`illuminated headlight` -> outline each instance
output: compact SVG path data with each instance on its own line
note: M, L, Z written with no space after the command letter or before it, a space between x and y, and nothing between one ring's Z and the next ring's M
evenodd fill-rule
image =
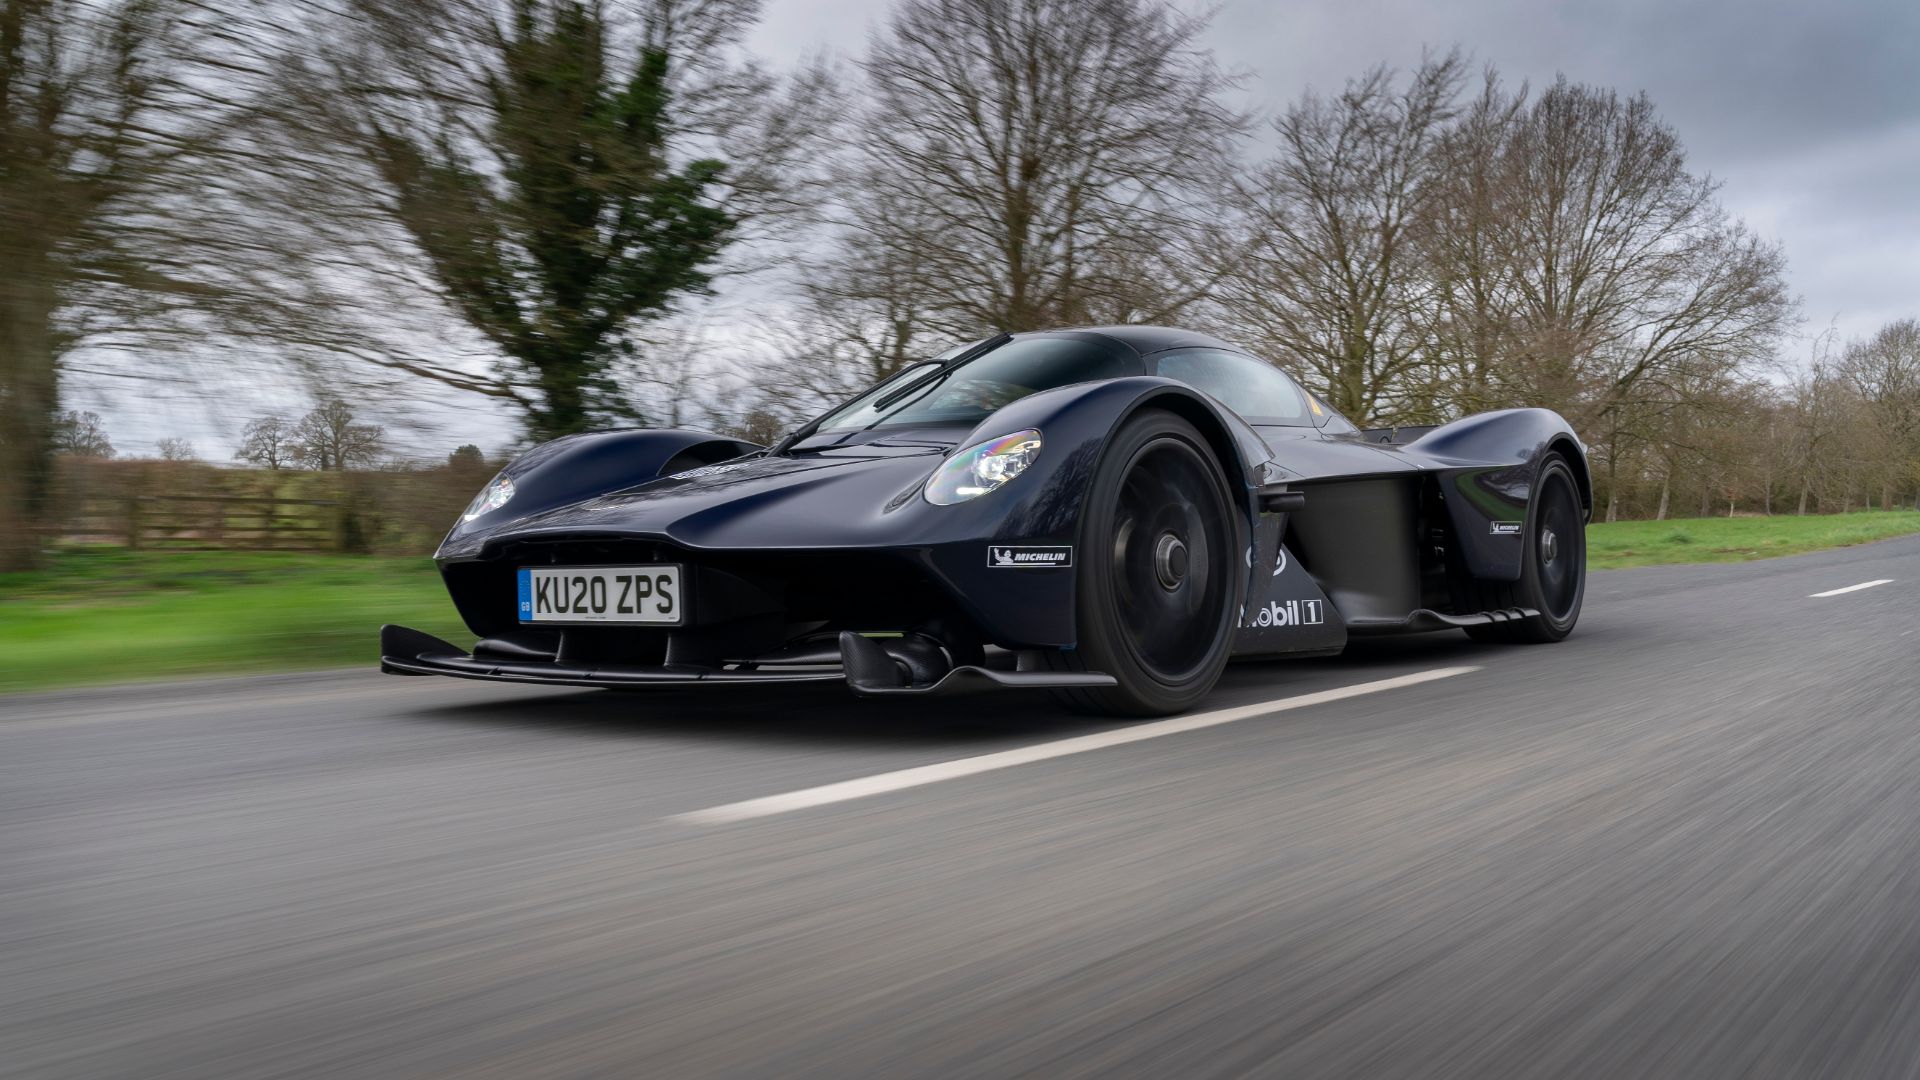
M481 515L504 506L514 495L515 488L511 479L501 476L494 479L475 497L466 510L463 516L465 522L472 522Z
M1015 478L1035 461L1043 444L1040 431L1028 429L965 448L946 460L927 482L924 491L927 500L937 505L952 505L990 492Z

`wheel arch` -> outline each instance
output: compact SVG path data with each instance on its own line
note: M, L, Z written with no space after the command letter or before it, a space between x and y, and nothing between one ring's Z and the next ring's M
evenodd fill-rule
M1023 570L1018 589L1005 589L1007 571L987 569L974 544L1079 546L1088 509L1090 480L1119 430L1143 409L1164 408L1195 428L1206 445L1200 449L1220 468L1240 526L1250 538L1255 525L1253 478L1269 457L1257 433L1189 386L1148 375L1062 386L1025 396L996 411L957 441L962 447L1024 429L1041 431L1046 448L1032 467L1002 493L954 508L952 527L941 526L951 540L935 557L952 591L967 596L967 605L995 644L1009 648L1072 648L1078 639L1074 574L1064 570Z
M1119 429L1142 409L1162 407L1193 424L1207 441L1209 451L1225 473L1236 501L1251 521L1255 513L1255 473L1271 456L1263 440L1250 426L1190 386L1157 376L1133 376L1125 378L1073 385L1033 394L1009 404L975 427L961 444L965 445L1021 428L1038 429L1050 444L1060 443L1060 451L1041 458L1041 469L1054 470L1083 453L1098 455ZM1018 520L1040 517L1058 521L1057 507L1044 512L1015 515ZM1074 505L1070 515L1076 524L1083 508Z
M1075 690L1058 695L1065 704L1084 711L1139 716L1163 715L1189 707L1212 688L1236 647L1248 583L1240 560L1252 536L1242 504L1251 505L1241 455L1230 430L1205 402L1180 392L1146 393L1116 410L1099 442L1099 464L1080 498L1074 538L1082 557L1076 562L1073 607L1075 642L1070 649L1042 650L1037 661L1056 671L1098 670L1116 680L1112 687ZM1179 447L1173 454L1186 460L1184 478L1167 481L1175 491L1215 488L1206 495L1208 525L1183 534L1190 544L1204 536L1213 572L1204 586L1160 577L1162 587L1205 588L1204 599L1181 612L1155 611L1152 602L1132 610L1108 584L1127 578L1139 562L1120 553L1117 537L1132 535L1136 544L1152 533L1114 531L1115 516L1128 504L1128 478L1136 467L1134 454L1155 445ZM1173 626L1174 653L1170 658L1141 644L1137 627ZM1160 594L1135 578L1131 596ZM1204 480L1199 473L1210 466L1215 472ZM1148 505L1162 506L1161 498L1148 498ZM1198 646L1191 656L1179 650Z
M1587 520L1591 520L1594 507L1594 498L1589 466L1583 449L1571 434L1560 434L1551 439L1546 446L1547 452L1557 452L1567 461L1575 477L1578 492Z
M1250 524L1258 518L1248 473L1260 462L1247 460L1247 452L1214 406L1192 394L1170 390L1165 392L1143 396L1117 418L1111 430L1116 431L1131 418L1146 409L1159 408L1171 412L1192 424L1207 441L1209 450L1225 476L1240 511Z

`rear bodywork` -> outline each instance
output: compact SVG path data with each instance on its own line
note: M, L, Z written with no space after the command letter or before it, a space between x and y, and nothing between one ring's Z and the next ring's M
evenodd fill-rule
M1169 409L1195 425L1223 470L1245 523L1246 575L1234 652L1244 657L1338 652L1352 635L1426 630L1496 621L1521 613L1462 610L1464 580L1511 581L1520 575L1522 531L1534 478L1548 453L1572 462L1590 508L1584 450L1562 418L1541 409L1487 413L1421 432L1361 432L1335 417L1318 427L1258 428L1203 392L1171 379L1142 375L1058 387L1017 399L970 428L873 429L805 442L786 455L701 432L646 430L577 435L540 446L507 467L517 492L509 505L454 526L436 556L453 601L478 642L470 651L398 626L382 632L384 671L605 687L841 680L869 695L1022 686L1105 685L1104 674L1042 671L1034 653L1075 647L1075 567L1018 562L1021 551L1070 552L1080 546L1084 497L1108 439L1140 409ZM682 566L689 614L680 627L529 627L518 620L515 576L522 566ZM1026 428L1044 432L1045 450L1018 480L971 502L937 506L920 495L929 475L956 449ZM1149 328L1085 331L1144 354L1212 338Z

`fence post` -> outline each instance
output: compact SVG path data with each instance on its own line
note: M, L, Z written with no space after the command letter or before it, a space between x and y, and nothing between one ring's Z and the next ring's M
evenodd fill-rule
M128 550L139 550L142 531L141 502L139 496L127 496L125 500L126 538Z

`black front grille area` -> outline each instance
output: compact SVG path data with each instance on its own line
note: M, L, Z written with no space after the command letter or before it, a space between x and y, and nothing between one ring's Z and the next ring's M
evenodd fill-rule
M443 574L462 617L482 637L529 644L539 652L552 647L561 661L703 665L755 656L811 635L840 631L905 631L938 624L947 635L972 636L949 598L910 557L889 553L694 553L667 543L620 540L562 540L508 545L486 561L447 564ZM517 621L517 570L522 566L648 565L665 563L682 565L687 624L676 628L591 627L525 628Z

